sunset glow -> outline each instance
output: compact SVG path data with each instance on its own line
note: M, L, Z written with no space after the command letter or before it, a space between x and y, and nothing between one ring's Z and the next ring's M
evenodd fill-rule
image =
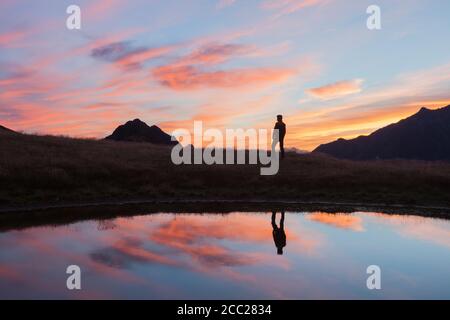
M124 122L137 118L149 124L156 124L169 133L178 128L191 128L194 120L202 120L206 126L224 130L228 128L272 128L277 114L283 114L288 130L285 146L308 150L338 138L351 138L365 134L415 113L422 107L434 109L450 104L450 43L449 2L413 0L406 3L399 1L377 1L382 11L382 30L372 31L366 27L368 1L306 0L260 0L130 1L118 0L78 1L82 14L82 30L68 30L65 25L66 9L71 1L39 1L1 1L0 9L0 125L24 132L95 138L103 138Z

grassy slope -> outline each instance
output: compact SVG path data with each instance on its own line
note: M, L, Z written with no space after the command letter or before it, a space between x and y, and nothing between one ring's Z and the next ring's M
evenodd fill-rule
M450 164L409 161L387 161L355 162L338 160L318 155L304 155L288 154L276 176L259 176L259 165L208 166L204 165L174 166L170 159L170 147L158 146L142 143L127 143L84 140L56 137L23 135L0 132L0 206L110 200L169 198L174 199L248 199L380 203L414 205L431 205L450 206Z

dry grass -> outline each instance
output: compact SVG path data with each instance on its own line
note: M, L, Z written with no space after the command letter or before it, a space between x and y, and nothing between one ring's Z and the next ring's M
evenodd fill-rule
M259 176L259 166L253 165L214 166L198 165L173 165L170 159L170 147L158 146L142 143L127 143L73 139L60 137L23 135L0 132L0 206L51 203L143 199L253 199L374 203L450 206L450 164L413 161L384 161L356 162L339 160L319 155L298 155L290 152L281 164L279 174L275 176Z

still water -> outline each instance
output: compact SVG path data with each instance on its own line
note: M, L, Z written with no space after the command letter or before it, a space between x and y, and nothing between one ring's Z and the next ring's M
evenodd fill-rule
M85 221L62 226L40 227L0 232L0 298L19 298L106 299L110 298L143 299L387 299L399 298L450 299L450 221L446 220L405 215L390 215L375 213L331 214L316 212L308 213L286 212L283 222L281 213L235 213L225 214L154 214L103 220ZM81 267L81 290L68 290L66 269L70 264ZM381 290L368 290L367 285L367 268L372 264L381 268Z

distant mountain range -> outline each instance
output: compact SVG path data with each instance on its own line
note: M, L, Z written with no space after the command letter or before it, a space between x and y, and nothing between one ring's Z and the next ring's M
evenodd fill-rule
M450 160L450 106L435 110L423 108L417 113L399 122L380 129L367 136L361 136L352 140L339 139L333 142L321 145L313 151L327 154L339 158L355 160L386 159L406 159L429 160Z
M450 106L434 110L423 108L412 116L378 130L367 136L361 136L351 140L339 139L333 142L321 145L312 152L327 154L337 158L355 160L390 159L442 160L450 162ZM142 142L164 145L177 145L178 141L172 141L172 137L155 125L149 126L138 118L117 127L112 134L104 139L108 140ZM15 131L0 125L0 133L16 133Z
M143 142L147 142L155 144L168 145L175 145L179 143L176 141L172 141L171 136L163 131L158 127L154 125L153 126L149 126L144 122L138 119L135 119L117 127L111 135L105 138L107 140L124 141Z

